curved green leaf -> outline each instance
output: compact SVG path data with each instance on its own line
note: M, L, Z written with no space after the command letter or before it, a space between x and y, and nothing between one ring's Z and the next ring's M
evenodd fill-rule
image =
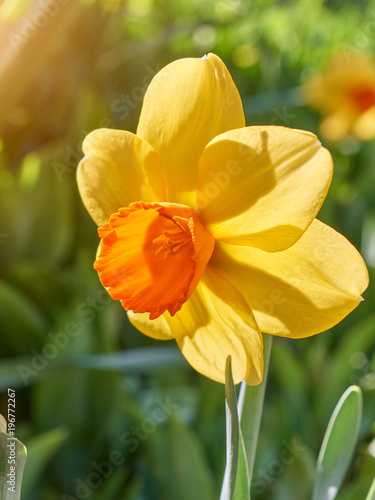
M318 459L316 480L313 492L313 500L334 500L341 485L351 459L358 436L362 413L362 394L360 388L356 386L351 386L345 392L339 401L333 413L327 428L319 455Z

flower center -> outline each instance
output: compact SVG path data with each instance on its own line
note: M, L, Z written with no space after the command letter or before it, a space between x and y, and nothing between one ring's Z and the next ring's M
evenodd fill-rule
M163 234L159 236L153 240L153 244L161 244L155 254L158 255L164 252L164 259L169 258L174 255L180 251L181 247L187 244L192 244L192 237L191 232L189 227L189 223L192 219L188 220L175 216L173 219L178 226L177 228L167 230L163 230Z
M112 215L109 221L98 230L101 241L100 253L94 265L99 274L99 278L113 299L120 300L124 308L139 313L150 312L150 319L155 319L168 310L172 317L191 296L203 274L214 249L214 239L204 226L197 212L187 206L168 203L152 203L136 202Z

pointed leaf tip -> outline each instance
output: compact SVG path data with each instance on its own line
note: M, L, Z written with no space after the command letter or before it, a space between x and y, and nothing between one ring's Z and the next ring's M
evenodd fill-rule
M329 422L318 458L316 480L313 492L312 500L334 500L342 483L354 451L358 436L362 415L362 394L361 389L357 386L351 386L344 393L340 399L335 409Z

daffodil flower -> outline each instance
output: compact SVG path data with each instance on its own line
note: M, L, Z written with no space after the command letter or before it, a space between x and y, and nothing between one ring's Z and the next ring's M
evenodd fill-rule
M323 114L324 118L321 124L321 133L327 140L338 141L350 134L361 140L367 140L375 137L375 61L365 54L343 53L335 57L328 68L322 74L311 77L305 84L305 94L309 103Z
M331 328L357 306L368 283L367 270L358 252L344 237L315 218L328 191L333 169L331 156L312 133L275 126L246 126L240 96L224 63L216 55L210 54L200 59L181 59L167 66L154 77L146 93L136 135L126 131L103 129L94 131L87 136L83 145L85 155L78 168L78 184L85 207L99 227L100 249L94 266L112 298L121 302L131 321L142 333L157 339L175 339L189 363L199 372L223 383L227 356L231 354L234 382L244 380L250 385L260 384L263 373L262 332L292 338L307 337Z

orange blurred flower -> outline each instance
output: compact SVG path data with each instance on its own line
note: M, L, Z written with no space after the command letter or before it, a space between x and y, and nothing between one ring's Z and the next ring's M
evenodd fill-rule
M361 140L367 140L375 137L375 61L365 54L343 53L336 57L326 71L320 75L313 77L306 83L305 94L312 107L318 109L324 117L321 126L321 133L327 140L338 141L347 135L352 134Z

